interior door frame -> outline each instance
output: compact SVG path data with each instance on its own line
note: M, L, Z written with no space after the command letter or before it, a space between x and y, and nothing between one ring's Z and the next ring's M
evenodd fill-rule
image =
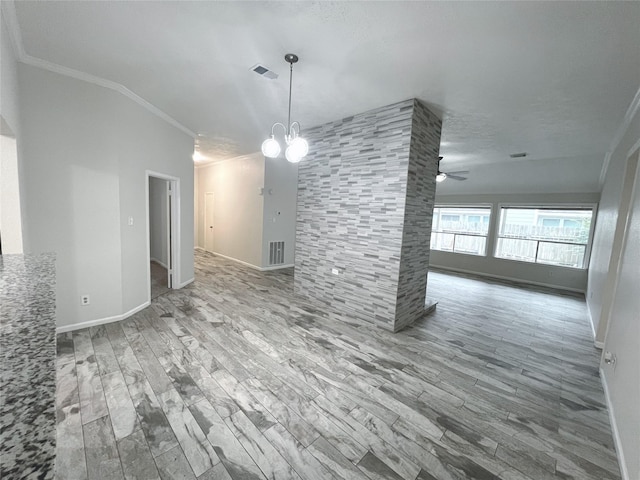
M147 279L148 301L151 302L151 275L150 264L151 260L150 245L150 229L149 214L150 210L149 201L149 188L150 178L152 177L167 181L168 187L166 201L168 206L167 211L169 228L167 233L168 251L169 256L168 263L169 268L168 271L170 285L169 288L176 289L180 288L181 269L180 254L181 239L180 226L181 222L180 211L181 196L180 193L180 178L159 172L146 170L145 177L146 226L147 272ZM169 199L169 194L171 197L171 202Z
M168 227L166 231L166 238L165 240L168 254L167 269L167 287L172 289L175 282L173 276L173 271L174 261L172 249L172 235L171 222L173 217L171 212L173 187L171 181L166 181L165 188L165 193L166 223Z

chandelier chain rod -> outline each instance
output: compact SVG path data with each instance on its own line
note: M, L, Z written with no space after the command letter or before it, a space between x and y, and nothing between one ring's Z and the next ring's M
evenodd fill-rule
M271 130L271 137L265 140L262 144L261 150L266 158L277 158L281 151L281 147L279 143L275 138L275 134L276 126L281 126L284 130L286 146L285 157L290 163L297 163L309 153L309 147L308 143L304 138L300 136L300 125L298 121L291 122L293 64L298 61L298 56L290 53L285 55L285 61L290 64L289 92L288 103L288 117L286 126L278 122L273 124Z
M290 63L290 79L289 94L288 115L287 130L287 134L290 138L291 134L291 109L292 87L292 79L293 63Z

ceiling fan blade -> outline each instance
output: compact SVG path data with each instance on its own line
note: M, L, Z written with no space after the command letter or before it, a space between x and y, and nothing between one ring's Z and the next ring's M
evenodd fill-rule
M467 180L467 177L463 177L458 175L454 175L447 173L447 177L445 178L450 179L461 181Z
M462 171L460 171L444 172L448 175L465 175L470 173L470 171L466 170Z

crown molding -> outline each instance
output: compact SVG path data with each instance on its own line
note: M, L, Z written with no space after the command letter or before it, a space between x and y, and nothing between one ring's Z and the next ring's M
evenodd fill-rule
M212 159L205 161L194 163L194 167L196 169L209 167L232 161L252 160L261 158L266 161L266 159L261 152L255 152L251 153L228 158L218 159Z
M626 156L629 157L635 153L636 151L640 150L640 137L631 148Z
M612 153L609 150L605 155L599 178L599 183L598 183L600 190L604 186L605 178L607 173L611 158Z
M640 108L640 87L639 87L632 101L629 106L622 122L617 129L608 151L605 157L602 168L599 181L600 188L603 188L604 182L612 154L616 150L624 135L630 125L632 120Z
M125 96L155 115L193 138L197 137L195 133L149 102L133 92L121 84L77 70L73 69L25 54L20 60L22 63L59 74L65 76L73 78L115 91Z
M19 24L15 10L15 5L13 0L8 1L2 0L2 9L8 29L13 49L18 61L25 64L89 83L118 92L133 101L147 110L151 113L193 138L197 136L195 132L192 131L154 105L119 83L61 65L36 57L30 55L25 51Z
M195 169L199 169L209 167L223 162L224 161L214 160L210 160L208 161L200 162L196 164L197 163L194 163L194 167Z

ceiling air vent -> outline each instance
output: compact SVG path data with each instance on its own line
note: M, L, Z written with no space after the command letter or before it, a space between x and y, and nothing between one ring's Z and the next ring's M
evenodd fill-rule
M509 155L511 159L512 158L523 158L527 156L527 154L526 152L522 152L520 153L513 153Z
M277 74L266 67L260 64L257 64L252 67L249 69L260 75L270 79L274 79L278 78L278 74Z

